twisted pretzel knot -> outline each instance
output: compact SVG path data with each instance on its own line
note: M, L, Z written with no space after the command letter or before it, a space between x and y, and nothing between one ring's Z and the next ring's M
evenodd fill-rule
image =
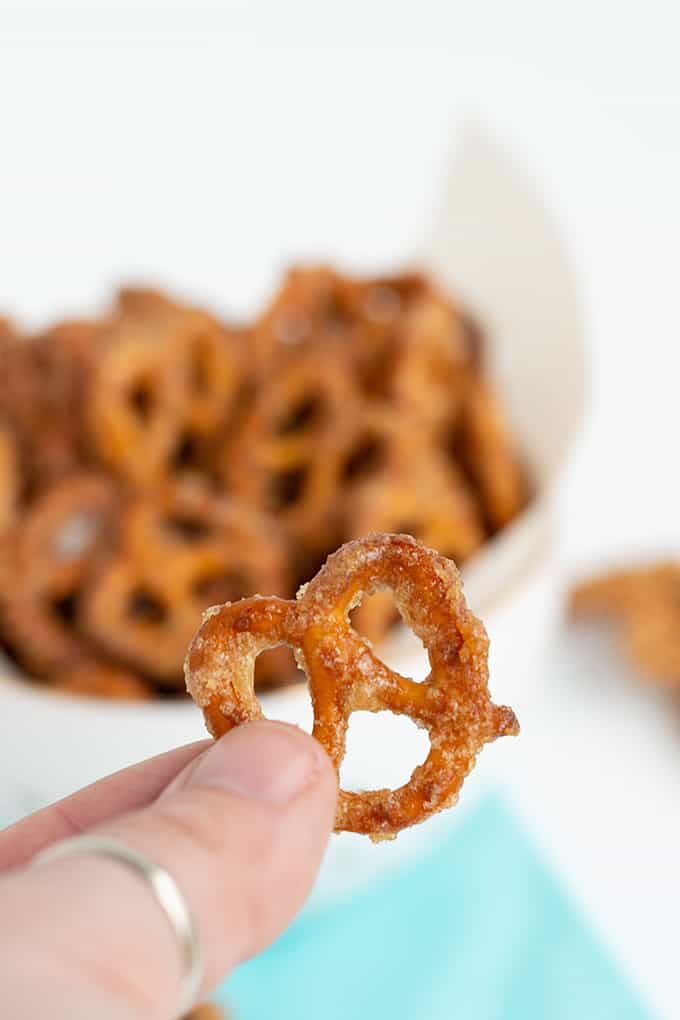
M351 416L353 396L347 373L346 356L337 349L323 351L307 349L296 358L283 361L278 375L263 385L225 454L223 473L230 489L242 502L274 512L290 534L303 544L322 547L333 539L332 518L336 502L336 465L338 458L338 424L346 413Z
M216 598L234 598L254 589L285 591L286 583L282 549L275 531L255 513L212 494L201 485L185 482L136 496L118 516L117 552L103 563L92 580L83 600L81 622L84 630L100 645L122 660L170 687L181 685L181 660L207 602Z
M330 557L317 576L299 593L296 601L258 597L208 610L188 652L185 668L188 691L204 712L209 731L217 737L243 722L263 717L253 686L253 664L259 652L282 643L290 645L308 678L314 714L313 734L326 750L338 774L344 754L349 717L354 711L388 711L407 716L429 732L431 747L427 760L414 770L408 782L397 790L378 790L356 793L340 790L335 829L367 834L374 840L390 838L403 829L454 803L462 784L483 744L500 736L519 732L513 710L492 704L488 690L488 640L483 626L466 607L457 568L448 560L406 535L375 535L346 544ZM406 678L385 665L349 623L349 613L367 593L389 587L403 617L427 648L432 671L422 684Z
M178 305L154 291L127 289L119 296L118 311L101 337L100 354L92 376L85 413L85 424L92 452L126 480L145 487L186 466L183 461L197 458L212 434L232 413L241 389L243 368L234 333L200 310Z

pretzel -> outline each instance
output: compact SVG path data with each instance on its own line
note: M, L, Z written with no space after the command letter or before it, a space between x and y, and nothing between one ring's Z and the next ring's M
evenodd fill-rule
M454 465L445 466L432 453L419 455L416 451L405 463L396 464L362 484L350 500L344 533L350 536L360 536L378 532L408 533L455 562L464 562L480 547L485 538L485 532L476 498L463 475ZM398 617L390 592L380 591L364 601L354 610L352 621L357 630L372 642L380 642Z
M188 401L185 422L189 433L201 436L210 435L214 429L225 424L233 412L240 393L242 374L241 356L236 334L228 331L208 315L197 310L186 312L184 322L186 354L188 361Z
M50 677L50 689L75 696L104 698L112 700L127 701L149 700L152 695L152 688L134 673L103 661L85 660L71 664L68 668L62 668Z
M125 319L113 327L104 338L102 353L86 398L86 424L90 445L95 456L120 476L135 484L147 485L162 479L180 437L180 418L185 397L184 377L181 366L179 338L176 333L169 336L158 324L141 318Z
M611 618L619 627L624 649L629 659L649 682L662 686L680 689L680 566L672 562L663 562L654 565L610 572L580 584L573 589L570 599L571 612L576 617L602 616Z
M205 607L218 600L241 597L248 591L286 589L282 547L274 530L254 512L210 494L202 485L186 483L166 486L153 493L140 495L118 515L117 551L101 565L83 599L81 622L84 631L98 644L134 668L174 688L181 682L183 655Z
M349 716L355 711L389 711L407 716L429 732L431 747L427 760L415 769L409 781L398 789L354 793L340 790L335 828L367 834L374 840L386 839L455 802L461 786L484 743L519 730L511 708L494 706L488 695L488 640L483 626L470 612L464 602L459 574L452 563L407 535L376 535L348 543L330 557L318 575L300 591L296 602L273 598L254 598L208 610L186 656L185 671L188 691L203 710L209 730L215 738L244 722L263 717L253 687L253 661L262 650L284 643L291 646L308 678L314 713L313 733L328 753L338 775L344 753ZM383 664L351 626L347 615L365 596L380 588L391 588L402 616L427 648L432 672L422 684L401 676Z
M163 480L175 468L195 467L196 448L230 417L238 401L241 383L241 366L236 337L204 312L175 304L157 292L126 290L119 295L119 313L105 338L104 348L89 395L87 413L90 441L96 456L133 484L146 486Z
M281 351L303 344L314 338L346 335L357 320L359 310L357 288L350 280L325 267L297 267L289 271L273 302L256 323L252 332L252 347L259 366L265 371Z
M205 604L259 589L289 598L298 580L309 578L338 543L371 531L409 530L460 562L515 515L526 499L526 484L493 393L482 377L480 331L437 285L418 272L356 279L322 266L292 269L266 311L247 330L233 329L206 312L147 287L122 289L109 312L95 321L64 321L42 334L26 337L0 319L0 536L0 598L4 641L24 666L53 680L95 663L140 676L145 689L177 686L182 651ZM93 472L105 472L113 495L101 513L92 546L77 564L62 563L49 546L49 536L70 531L69 514L78 515L77 498L69 487ZM163 522L174 491L187 485L203 486L198 515L211 533L172 541ZM379 592L356 609L351 620L363 634L378 641L395 618L394 600ZM291 651L281 646L257 659L257 685L291 679ZM43 539L14 541L14 531L24 533L34 514L43 521ZM20 512L7 532L16 481L18 475ZM8 434L16 467L8 468Z
M182 420L191 437L208 435L228 418L238 398L242 379L242 357L240 351L240 338L235 331L230 331L210 315L197 308L178 304L161 292L152 288L121 288L118 297L118 307L125 317L140 318L167 328L169 332L179 330L185 365L186 405Z
M7 573L0 602L2 623L6 638L22 662L39 675L44 675L83 657L87 649L75 626L77 607L82 595L87 575L112 512L116 497L115 488L108 480L99 476L84 474L67 478L49 487L12 530L12 542L8 552Z
M407 304L396 329L387 381L390 396L400 408L431 428L437 428L452 417L461 406L469 375L468 368L472 363L474 355L469 324L453 305L423 281L421 289Z
M42 334L26 342L32 364L33 390L30 402L24 403L21 416L24 422L30 448L33 481L41 486L58 479L78 468L82 438L82 396L98 358L101 325L87 320L68 320L58 324Z
M434 380L440 392L446 388L440 370L443 363L466 361L469 353L468 332L454 307L439 295L422 275L413 273L363 280L348 278L323 266L291 269L273 302L253 329L253 344L256 356L263 364L271 365L279 351L313 343L324 346L329 342L340 342L349 352L358 384L363 393L373 398L406 396L410 406L412 395L426 417L432 414L432 402L426 399L423 386L413 380L415 363L421 360L424 347L430 364L427 373L428 390ZM431 356L438 347L438 364Z
M24 338L12 334L0 335L0 377L2 381L0 407L14 425L27 468L26 473L29 487L42 487L76 468L79 456L80 424L79 409L86 373L95 357L98 328L95 323L75 320L61 323L39 336Z
M222 452L222 473L230 490L243 502L274 514L296 540L312 548L326 548L335 536L333 526L337 503L335 481L339 445L344 449L344 440L338 440L346 431L345 420L352 417L353 396L345 356L338 348L319 349L313 348L283 360L276 375L262 385L241 425Z

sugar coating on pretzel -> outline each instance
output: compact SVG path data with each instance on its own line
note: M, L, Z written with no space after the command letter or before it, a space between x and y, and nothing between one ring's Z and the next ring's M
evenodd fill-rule
M409 781L397 790L340 791L335 829L367 834L374 840L386 839L453 803L483 744L500 736L518 733L518 723L511 708L492 704L488 690L488 639L483 626L465 605L459 573L452 562L407 535L376 535L350 542L330 556L318 575L299 591L297 601L257 598L209 609L188 650L185 671L188 691L204 712L209 730L216 738L234 726L263 715L253 687L253 665L258 652L281 643L289 644L308 679L314 713L313 733L329 755L338 775L344 755L348 722L353 711L389 711L407 716L428 731L431 746L427 759L414 770ZM401 615L426 647L432 672L421 684L402 676L386 666L351 625L349 615L364 597L383 587L391 590Z
M570 594L570 611L575 618L607 618L614 623L619 633L623 649L629 660L647 682L663 687L680 689L680 564L670 561L624 569L614 570L587 580L575 586Z

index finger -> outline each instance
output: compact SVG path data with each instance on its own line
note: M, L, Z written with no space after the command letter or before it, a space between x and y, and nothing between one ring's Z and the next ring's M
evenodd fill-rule
M0 833L0 871L20 866L50 843L69 837L124 812L145 806L155 800L168 783L189 763L211 745L211 741L205 740L181 747L129 767L94 783L58 802L29 816Z

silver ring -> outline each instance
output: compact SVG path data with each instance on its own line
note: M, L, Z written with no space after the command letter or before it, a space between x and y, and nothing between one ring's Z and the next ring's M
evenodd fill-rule
M203 976L203 962L197 930L186 899L172 875L140 853L115 840L86 835L68 839L50 846L36 855L31 862L40 864L55 861L79 854L96 854L116 860L137 874L149 886L168 921L179 945L184 973L180 990L178 1013L180 1017L193 1007L199 994Z

